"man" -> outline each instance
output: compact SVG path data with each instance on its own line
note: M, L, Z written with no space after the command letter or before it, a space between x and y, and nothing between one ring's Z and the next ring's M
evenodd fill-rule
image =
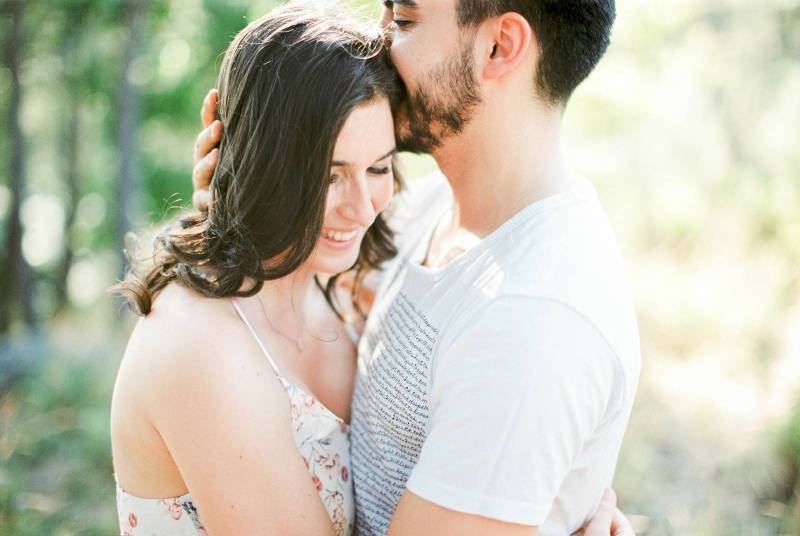
M640 356L636 320L619 252L593 187L570 171L559 150L561 116L572 91L589 74L606 50L614 15L614 0L387 0L382 21L391 41L391 56L409 94L395 117L399 149L432 153L447 181L417 181L402 198L394 219L400 255L384 271L359 349L359 369L353 401L352 459L360 535L473 534L570 534L598 512L589 530L607 534L614 492L600 500L610 483L639 378ZM220 129L215 122L202 133L196 148L195 184L201 192L211 179ZM206 98L204 126L210 125L214 99ZM632 534L623 516L613 526Z

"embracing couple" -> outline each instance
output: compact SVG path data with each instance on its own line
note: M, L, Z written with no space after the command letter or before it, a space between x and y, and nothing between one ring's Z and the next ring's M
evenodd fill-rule
M117 377L112 405L112 443L121 534L159 535L504 535L633 534L626 517L617 510L610 486L639 377L640 359L636 320L618 247L592 185L570 171L559 150L561 116L571 93L604 55L614 17L614 0L387 0L378 31L371 31L316 3L282 5L236 35L223 60L218 85L202 105L203 130L195 147L195 212L175 220L156 237L152 255L115 288L142 317L132 334ZM444 174L402 182L394 165L397 151L431 153Z

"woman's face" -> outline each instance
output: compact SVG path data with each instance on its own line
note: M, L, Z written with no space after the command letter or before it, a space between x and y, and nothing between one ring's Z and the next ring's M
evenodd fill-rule
M345 271L355 263L364 234L379 213L388 205L393 193L393 176L391 162L395 149L394 127L389 102L383 97L356 107L346 121L336 141L330 175L331 183L327 194L322 231L311 258L309 267L312 271L333 274Z

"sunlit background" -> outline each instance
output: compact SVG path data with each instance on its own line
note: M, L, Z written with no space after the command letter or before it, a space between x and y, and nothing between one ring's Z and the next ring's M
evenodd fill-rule
M615 485L623 507L641 535L800 535L800 155L800 2L796 0L620 0L612 47L598 69L573 97L565 115L565 149L576 169L595 182L622 244L636 296L642 337L643 369L637 402L619 461ZM238 0L84 0L38 1L4 0L0 9L0 111L4 116L0 145L0 293L0 535L107 535L117 531L109 440L109 404L114 375L134 318L104 292L121 274L120 236L129 229L142 230L186 208L191 194L191 155L202 97L214 83L222 52L235 32L275 3ZM414 158L404 164L412 177L432 168L431 160ZM367 16L377 13L377 1L365 6Z

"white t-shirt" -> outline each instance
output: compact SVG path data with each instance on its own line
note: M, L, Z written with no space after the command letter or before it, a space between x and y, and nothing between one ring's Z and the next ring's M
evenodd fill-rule
M590 518L612 478L639 377L640 357L637 325L621 257L598 198L589 182L528 206L441 270L420 266L435 223L452 205L452 194L441 176L423 179L399 199L400 208L390 222L398 232L399 257L386 266L359 348L359 363L353 404L352 465L357 507L357 528L362 536L385 534L404 489L448 509L515 523L538 526L541 536L570 534Z

